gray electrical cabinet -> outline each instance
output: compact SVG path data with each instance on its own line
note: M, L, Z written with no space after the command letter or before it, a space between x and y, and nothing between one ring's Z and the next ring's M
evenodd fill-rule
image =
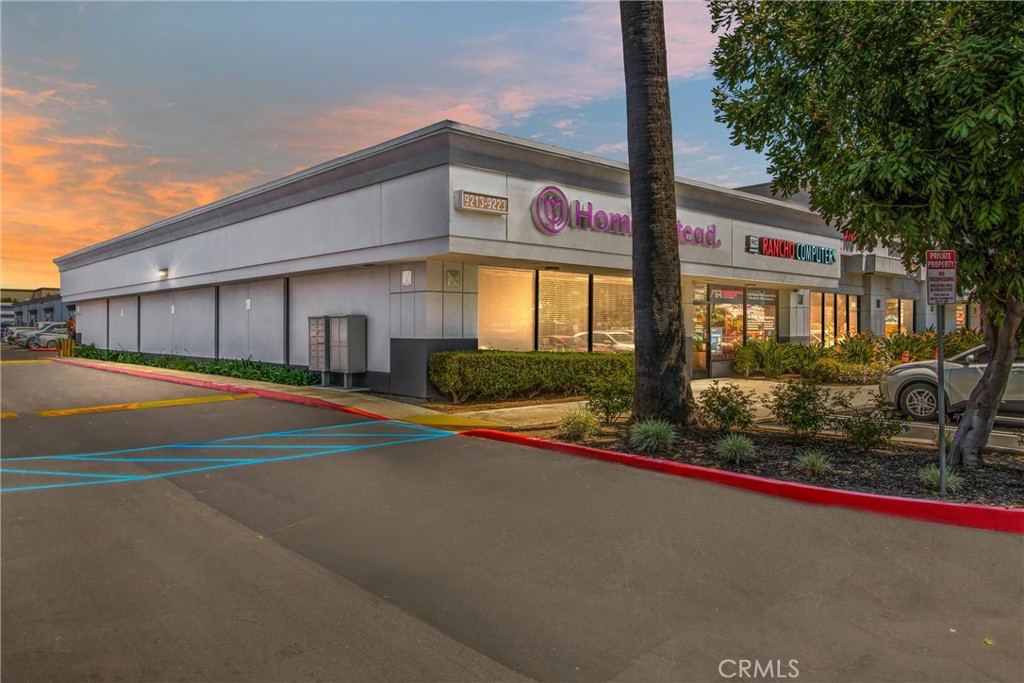
M365 373L367 369L366 315L349 315L347 316L331 316L328 339L329 355L328 367L331 372L348 374Z

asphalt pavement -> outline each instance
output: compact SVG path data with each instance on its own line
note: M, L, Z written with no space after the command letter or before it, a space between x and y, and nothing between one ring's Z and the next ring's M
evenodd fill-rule
M2 675L5 680L567 680L722 680L737 660L794 662L801 680L1019 680L1024 665L1024 536L931 524L835 508L823 508L561 454L460 436L418 423L383 421L254 397L221 399L218 392L48 363L2 365L3 419L0 435L2 504Z

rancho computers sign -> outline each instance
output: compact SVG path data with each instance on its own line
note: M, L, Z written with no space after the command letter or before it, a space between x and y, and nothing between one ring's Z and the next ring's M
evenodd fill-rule
M531 213L534 224L540 232L550 235L557 235L563 232L566 228L627 236L631 236L631 220L629 215L594 208L592 202L570 201L560 188L552 185L544 187L535 195L531 205ZM721 248L722 242L717 238L717 225L697 226L685 225L677 219L676 224L677 239L682 243L709 248Z
M746 238L746 251L750 253L773 257L784 258L823 264L836 264L837 254L836 249L822 246L799 243L781 239L749 235Z

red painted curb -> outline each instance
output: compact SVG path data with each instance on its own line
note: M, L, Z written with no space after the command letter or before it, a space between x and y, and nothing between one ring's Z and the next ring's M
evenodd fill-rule
M327 409L379 420L389 420L390 418L356 408L343 406L313 397L299 396L282 392L210 381L163 375L156 373L100 365L76 360L59 358L57 362L133 376L235 393L251 393L267 399L293 403L306 406Z
M461 431L462 436L474 436L621 464L671 475L715 483L806 503L846 508L937 523L1020 534L1024 534L1024 510L887 496L819 487L708 468L644 456L633 455L578 445L561 443L489 429Z

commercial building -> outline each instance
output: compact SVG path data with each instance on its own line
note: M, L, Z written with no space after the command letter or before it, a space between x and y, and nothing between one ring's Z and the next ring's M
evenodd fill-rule
M74 316L75 305L64 301L59 290L52 289L36 290L32 297L12 304L12 313L17 324L31 325L39 322L56 321L65 321Z
M65 301L76 304L81 341L97 346L211 358L246 358L300 366L310 366L310 330L325 316L365 316L366 369L356 368L354 383L382 391L419 397L429 393L426 365L429 354L442 349L485 348L612 352L630 348L632 323L630 202L627 165L452 122L445 121L56 259ZM776 336L783 341L826 344L858 331L925 328L935 313L922 303L922 276L909 273L883 249L861 253L800 201L779 201L760 188L733 190L681 178L677 180L678 233L687 338L695 377L729 375L733 351L746 340Z

